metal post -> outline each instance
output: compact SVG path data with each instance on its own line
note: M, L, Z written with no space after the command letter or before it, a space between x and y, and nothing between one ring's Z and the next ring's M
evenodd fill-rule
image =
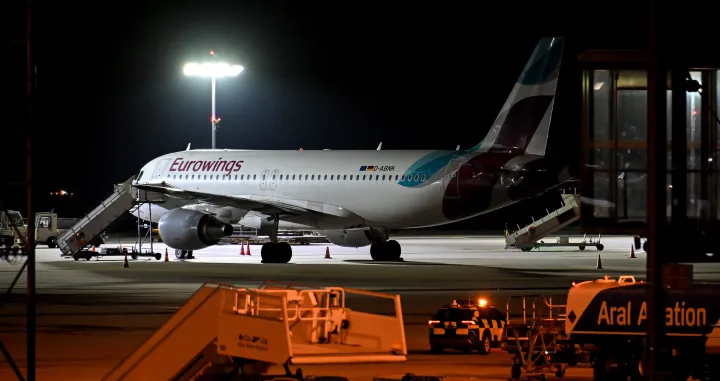
M666 151L667 147L666 126L666 82L667 78L666 51L660 42L665 40L658 34L662 31L661 24L662 16L660 3L649 1L649 49L647 78L648 82L647 146L648 150L647 215L648 228L647 279L649 284L647 291L648 319L647 323L648 335L647 352L648 380L664 379L663 375L665 348L665 311L666 299L662 285L663 251L666 244L665 227L667 223L666 208Z
M141 217L140 219L141 213L141 208L143 204L139 202L140 198L139 193L138 194L138 209L137 230L138 234L137 239L137 249L140 253L141 251L142 240L141 223Z
M215 113L216 105L216 78L213 76L211 79L211 93L212 91L211 100L211 106L212 110L211 112L212 134L212 149L216 149L216 132L217 128L216 111Z
M26 318L27 326L27 342L26 346L27 354L27 381L35 381L36 377L36 281L35 276L36 272L35 241L35 218L32 203L32 169L31 138L33 133L34 119L34 97L35 79L34 74L35 68L32 53L32 0L27 0L27 43L26 47L27 63L26 73L27 77L27 100L26 133L27 155L26 184L27 209L28 227L26 231L27 269L27 314Z
M152 208L152 204L150 203L148 203L149 211L149 220L150 240L150 254L153 255L154 255L153 243L152 228L152 214L151 210Z

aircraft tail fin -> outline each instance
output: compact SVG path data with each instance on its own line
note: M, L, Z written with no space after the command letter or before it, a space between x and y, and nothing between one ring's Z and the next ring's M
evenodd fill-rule
M543 37L538 43L486 137L471 150L476 151L489 151L495 147L520 149L526 153L541 156L545 154L557 86L558 77L561 65L564 43L564 37Z

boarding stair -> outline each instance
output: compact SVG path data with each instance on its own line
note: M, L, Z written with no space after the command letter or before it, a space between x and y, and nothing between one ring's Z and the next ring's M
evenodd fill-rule
M312 288L280 283L264 283L257 288L251 289L219 284L206 283L157 331L104 377L103 381L187 380L234 379L245 377L256 379L268 379L273 373L284 379L303 379L301 370L291 371L290 366L310 364L402 362L406 360L407 350L400 300L401 296L335 287ZM347 307L348 297L353 300L363 297L387 300L394 308L394 313L385 315L358 311ZM378 305L378 300L370 300L372 306Z
M162 196L153 192L139 191L131 185L135 178L134 175L121 184L117 184L112 194L103 201L84 217L77 220L74 225L62 232L57 239L57 244L61 251L63 256L72 256L80 251L89 244L97 237L102 234L107 227L116 220L124 213L128 211L137 204L148 202L161 202Z
M535 220L530 224L506 235L506 248L517 248L524 251L528 251L541 246L576 246L583 250L587 246L595 246L600 250L604 249L599 239L589 239L585 235L581 243L570 243L567 237L562 237L555 243L546 243L540 240L559 230L564 228L580 219L580 209L579 198L577 194L563 193L562 198L561 206L557 209L553 211L546 210L547 214L539 220Z

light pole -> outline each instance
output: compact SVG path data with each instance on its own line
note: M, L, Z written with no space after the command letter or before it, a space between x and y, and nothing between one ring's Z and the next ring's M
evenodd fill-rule
M212 135L212 149L216 149L216 131L221 119L216 117L215 107L216 99L215 91L216 91L216 78L233 77L238 76L245 68L240 65L232 65L226 62L211 61L202 63L191 62L186 64L183 71L185 75L199 77L211 77L211 88L212 92L211 99L211 113ZM213 56L215 55L213 51L209 52Z

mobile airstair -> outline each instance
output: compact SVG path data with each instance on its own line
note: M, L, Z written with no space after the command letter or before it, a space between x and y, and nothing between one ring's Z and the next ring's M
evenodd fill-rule
M132 176L123 183L115 186L114 192L84 217L77 220L75 224L68 229L64 230L57 238L57 244L61 251L63 256L72 256L80 251L89 244L105 230L108 226L136 204L147 202L159 202L163 198L159 195L151 192L141 191L139 192L131 185L136 176ZM151 200L156 197L159 200Z
M286 378L302 379L302 371L291 372L290 366L310 364L400 362L406 360L407 349L399 296L336 287L310 288L263 286L253 289L206 283L157 331L136 350L112 370L102 381L189 380L202 380L246 376L261 380L273 374ZM394 309L394 314L384 315L357 311L346 307L347 296L354 300L361 297L387 300ZM378 305L377 300L368 305Z
M600 242L599 236L596 238L584 236L581 242L571 243L567 237L560 237L557 241L553 243L541 241L542 239L559 230L579 220L580 218L580 210L578 194L567 194L563 193L561 206L557 209L551 212L546 209L547 215L540 219L507 235L506 238L506 248L516 248L526 251L541 247L578 247L582 250L589 246L594 246L601 251L605 248Z

